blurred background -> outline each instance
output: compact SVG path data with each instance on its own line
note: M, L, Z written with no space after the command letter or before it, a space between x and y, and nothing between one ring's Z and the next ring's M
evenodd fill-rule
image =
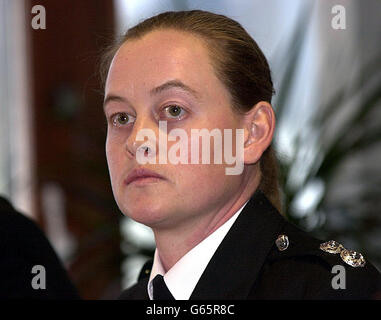
M202 9L226 15L240 22L259 44L269 61L276 90L273 103L277 116L276 148L281 166L281 180L284 193L284 210L291 221L320 238L337 240L346 247L359 251L380 270L381 262L381 2L377 0L289 0L220 0L212 1L190 0L113 0L38 0L0 0L0 194L10 199L16 208L39 224L50 240L84 299L115 299L123 289L135 282L140 268L154 251L153 235L149 229L124 217L115 204L110 185L104 148L106 129L102 108L103 95L98 69L102 50L118 35L145 18L169 10Z

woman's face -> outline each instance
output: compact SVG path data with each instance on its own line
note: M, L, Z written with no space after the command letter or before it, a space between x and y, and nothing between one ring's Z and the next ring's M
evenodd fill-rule
M206 48L201 40L192 35L171 30L153 31L140 39L128 41L119 49L112 62L107 79L105 93L105 114L108 121L106 152L113 192L120 210L126 215L137 221L152 227L167 227L187 222L192 223L202 215L211 215L224 207L239 192L243 175L226 175L225 168L234 166L224 164L224 156L221 164L214 164L212 147L210 164L202 164L201 151L199 153L199 164L191 164L191 129L206 129L210 131L216 129L233 129L233 142L235 141L235 129L240 128L240 117L232 111L229 92L216 76L211 65ZM156 151L144 154L151 160L155 160L156 164L151 163L141 164L136 157L137 149L144 141L136 141L137 134L144 129L150 129L159 140L159 131L163 134L163 128L159 129L159 121L166 121L168 134L172 129L179 129L187 134L187 139L166 142L168 152L174 144L188 150L188 164L183 161L177 164L171 163L169 153L166 154L168 160L166 164L159 163L159 141L156 144ZM164 179L146 179L129 183L125 180L136 168L146 168L162 176ZM233 143L233 156L236 149ZM209 140L213 147L213 139Z

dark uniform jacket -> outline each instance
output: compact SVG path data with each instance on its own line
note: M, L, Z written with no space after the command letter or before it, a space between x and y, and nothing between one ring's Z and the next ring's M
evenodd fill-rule
M68 276L61 262L41 229L31 220L15 210L9 202L4 198L0 197L0 299L80 299L77 290L73 285ZM40 267L33 271L33 266L42 266L45 271L44 275L45 277L44 286L42 286L42 273ZM36 282L39 286L32 286L32 281L34 277L39 277Z
M348 263L355 262L351 256L347 256L348 260L344 262L339 253L329 253L319 248L323 242L312 237L285 220L272 205L262 192L256 191L241 213L216 251L199 280L190 298L192 300L263 299L375 299L380 298L380 273L367 260L364 266L353 267ZM148 299L147 286L150 271L150 267L146 264L139 277L138 283L123 292L119 299L131 299L135 300Z

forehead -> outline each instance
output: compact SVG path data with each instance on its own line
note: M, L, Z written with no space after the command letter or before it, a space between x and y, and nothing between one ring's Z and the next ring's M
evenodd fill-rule
M150 89L168 80L179 79L184 82L193 87L202 88L206 86L223 86L216 77L208 55L208 51L203 41L199 38L190 34L173 30L161 30L150 32L142 38L135 40L130 40L123 44L116 54L111 64L106 84L106 92L110 90L124 91L125 90Z

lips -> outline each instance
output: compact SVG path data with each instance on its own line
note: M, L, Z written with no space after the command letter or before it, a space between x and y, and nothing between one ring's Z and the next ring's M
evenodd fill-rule
M128 176L125 181L126 185L128 185L134 181L137 180L145 178L152 178L165 179L164 177L158 174L153 171L147 169L141 168L137 168L139 169L134 169Z

